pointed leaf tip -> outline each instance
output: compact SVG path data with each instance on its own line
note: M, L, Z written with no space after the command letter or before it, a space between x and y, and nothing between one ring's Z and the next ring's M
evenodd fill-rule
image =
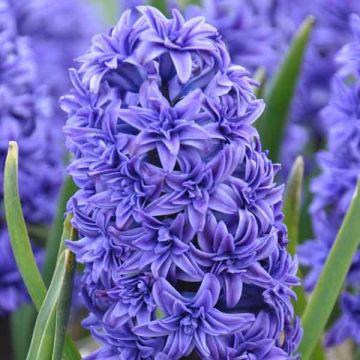
M15 151L18 152L18 145L16 141L9 141L9 152Z

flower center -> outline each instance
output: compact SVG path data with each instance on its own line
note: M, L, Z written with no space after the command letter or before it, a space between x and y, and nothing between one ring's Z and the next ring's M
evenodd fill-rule
M199 324L199 319L195 317L191 314L189 314L180 321L181 326L186 335L193 335L194 331L198 328Z
M157 125L156 125L162 134L168 139L170 139L171 133L171 132L174 128L175 124L176 114L174 110L166 108L162 108L160 112L158 121Z

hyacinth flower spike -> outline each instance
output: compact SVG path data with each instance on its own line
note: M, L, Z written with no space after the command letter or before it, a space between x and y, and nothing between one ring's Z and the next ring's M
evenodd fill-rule
M74 90L62 100L62 106L69 116L65 129L68 148L75 155L69 170L80 189L69 203L69 209L74 215L73 224L80 234L79 242L68 244L84 267L82 282L82 294L90 314L83 324L104 346L89 359L118 358L176 360L193 353L205 360L240 359L248 355L260 360L280 354L292 359L301 336L300 324L295 321L291 302L294 294L290 287L298 285L296 274L297 263L286 251L288 240L281 209L283 187L273 182L279 166L273 164L262 150L259 136L253 125L264 109L264 102L254 96L255 82L242 66L233 64L217 30L200 17L186 21L176 9L168 20L156 8L140 6L125 12L117 24L108 33L95 36L89 52L80 58L80 69L70 71ZM258 331L259 321L267 327L262 331ZM246 339L248 345L242 346L240 339Z

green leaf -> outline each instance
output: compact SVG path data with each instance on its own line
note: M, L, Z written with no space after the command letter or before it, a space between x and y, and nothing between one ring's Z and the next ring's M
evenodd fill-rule
M285 194L283 212L284 210L284 221L287 227L289 240L288 250L294 256L297 252L298 241L299 233L299 226L301 211L301 206L304 171L304 162L302 156L298 156L293 165L287 181ZM294 290L297 296L297 300L294 304L295 313L300 316L302 315L307 305L307 300L305 291L302 285L294 288ZM325 360L326 358L324 350L321 345L321 341L318 342L312 356L318 360ZM301 270L299 267L298 275L301 279L303 278Z
M255 73L253 77L259 84L259 86L257 87L255 87L254 92L257 98L262 98L264 93L266 78L266 71L265 67L261 66Z
M65 286L67 277L73 272L74 256L69 250L65 250L59 258L50 286L44 301L41 307L36 321L30 348L27 356L27 360L36 360L51 359L54 349L56 318L60 299Z
M27 227L29 236L34 242L34 239L38 243L43 246L45 243L49 233L49 229L47 225L29 224Z
M295 161L293 165L287 182L285 194L283 211L284 213L284 221L287 227L288 231L289 242L288 249L291 254L295 256L298 243L299 227L299 223L301 208L301 198L303 181L304 171L304 162L302 157L298 156Z
M323 270L303 315L302 322L304 333L302 341L298 350L302 355L302 360L306 360L310 358L316 344L319 340L341 291L345 279L352 262L353 257L357 250L360 244L360 223L359 219L360 209L360 181L359 181L350 206L338 234L334 244L325 263Z
M9 148L5 164L4 177L4 204L7 223L10 240L15 259L19 270L21 274L30 296L38 312L41 307L46 295L46 288L37 265L35 261L27 231L20 200L18 186L18 147L16 142L10 141ZM80 359L79 353L71 339L67 336L65 342L65 348L64 352L66 360L76 360Z
M74 258L72 254L67 265L67 270L65 275L60 294L56 316L55 334L54 343L53 355L52 360L61 360L63 352L66 330L70 314L73 283L75 269L74 262ZM64 230L63 239L65 238L73 241L76 240L77 236L75 229L71 227L71 217L72 216L68 215L64 225ZM69 233L70 228L70 235Z
M266 107L264 113L257 123L257 127L261 136L263 148L270 150L270 156L274 161L278 161L279 152L283 137L286 127L286 123L292 100L302 66L304 55L306 48L314 22L314 16L309 16L303 23L297 33L285 58L278 72L275 76L265 97Z
M63 226L68 226L64 222L64 214L66 210L67 203L71 196L76 192L77 188L70 176L67 176L63 184L59 199L55 218L50 231L49 237L47 241L46 248L46 252L43 270L43 275L44 281L47 287L49 285L56 265L56 260L58 256L60 245L64 243L64 239L62 237Z
M317 343L314 350L312 354L312 359L321 360L326 360L327 358L326 353L322 345L321 338Z
M10 322L11 326L11 338L12 342L13 354L15 360L21 360L25 359L31 341L33 328L36 320L37 312L33 305L27 304L22 306L19 310L11 314ZM18 335L21 334L21 336Z
M27 225L29 235L34 241L34 237L43 240L47 239L46 244L46 252L42 275L46 286L49 286L56 264L59 248L61 235L63 228L63 219L67 202L77 189L71 177L66 177L61 190L60 194L55 218L50 231L47 226L39 225ZM12 331L18 333L20 332L24 335L20 337L19 336L13 337L15 342L19 342L19 345L14 344L15 354L17 360L23 360L25 357L30 344L32 332L36 318L36 313L34 309L31 311L21 311L19 315L16 313L12 315Z
M8 154L6 159L4 175L4 202L7 224L14 256L18 267L30 295L37 309L41 307L44 298L46 294L46 289L36 263L32 250L21 206L18 188L18 147L16 142L10 142L9 147Z

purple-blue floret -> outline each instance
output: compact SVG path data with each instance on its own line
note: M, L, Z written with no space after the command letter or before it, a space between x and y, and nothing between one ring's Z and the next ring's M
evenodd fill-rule
M242 66L233 64L218 31L199 16L186 21L176 9L169 20L154 8L140 6L124 12L119 21L109 32L95 36L90 50L80 58L80 68L70 72L74 90L60 101L68 116L65 132L69 149L74 155L69 171L80 189L69 203L69 209L74 213L73 224L80 233L80 241L68 243L80 263L85 264L82 282L82 295L90 314L83 323L104 346L88 359L139 359L177 360L194 352L202 359L297 359L296 349L302 333L299 322L295 320L292 302L296 297L291 287L298 285L297 262L287 251L287 231L283 222L282 205L283 186L277 186L273 180L280 167L273 164L262 150L258 134L253 125L264 109L264 103L253 94L256 83Z
M0 116L0 163L3 172L9 141L13 140L19 143L19 187L24 215L28 225L45 225L50 223L53 215L55 202L62 177L62 161L61 148L57 141L57 134L53 129L51 122L54 110L46 90L39 80L35 59L28 39L18 35L15 18L11 8L6 0L0 0L0 99L1 103ZM3 208L3 176L0 177L1 201L0 243L2 260L0 264L0 315L16 310L26 299L26 292L17 269L10 245L5 223L5 216ZM36 256L40 257L39 250L35 250Z
M360 74L359 60L354 55L359 51L360 43L360 17L353 15L351 20L354 36L354 40L344 47L337 57L340 68L332 80L331 97L328 105L322 110L321 115L323 121L327 126L327 149L318 153L317 159L321 172L312 182L311 187L313 199L310 209L314 232L314 239L305 243L300 249L300 258L303 265L309 269L305 282L307 289L312 290L318 278L327 257L335 240L354 193L360 172L360 129L359 125L360 113ZM360 290L359 285L360 251L355 254L340 300L340 316L328 333L326 340L326 346L334 346L350 338L359 345L360 341L358 330L360 324L359 317L359 308Z

